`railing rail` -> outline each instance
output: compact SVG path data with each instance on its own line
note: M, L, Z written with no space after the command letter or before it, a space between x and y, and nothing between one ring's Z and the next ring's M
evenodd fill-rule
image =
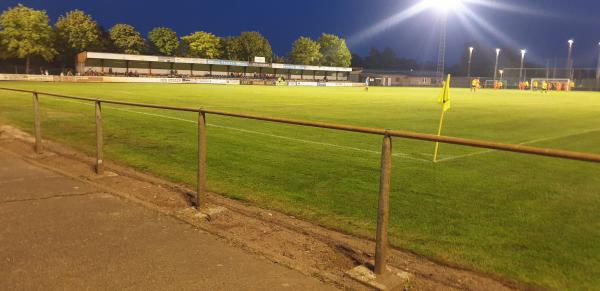
M242 118L287 124L321 128L353 132L385 136L399 137L409 139L460 145L465 146L490 149L536 155L559 158L583 161L600 163L600 155L596 154L562 150L544 148L479 140L429 134L406 131L364 127L302 120L279 118L214 110L198 108L170 106L102 99L71 96L51 93L0 87L0 90L28 93L63 98L94 102L130 106L200 113Z
M103 155L102 112L101 103L120 105L198 113L198 165L196 205L199 209L206 200L206 115L210 114L231 117L264 121L285 124L328 129L384 136L383 140L381 160L381 174L377 225L375 273L380 274L384 272L387 256L388 241L389 197L391 174L391 167L392 137L444 143L503 151L596 163L600 163L600 155L596 154L536 147L446 136L442 136L406 131L372 128L330 123L280 118L197 108L169 106L104 99L73 96L28 90L0 87L0 90L33 94L35 149L37 153L42 153L41 124L39 113L39 95L93 102L96 107L96 127L97 153L96 172L101 175L103 171Z

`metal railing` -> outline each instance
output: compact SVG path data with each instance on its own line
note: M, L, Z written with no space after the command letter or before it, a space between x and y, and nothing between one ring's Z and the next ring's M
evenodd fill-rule
M404 131L373 128L311 121L288 119L196 108L168 106L73 96L27 90L0 87L0 90L33 94L34 127L35 137L35 150L38 154L42 152L41 125L39 110L39 96L44 95L53 97L95 102L97 152L96 163L96 174L103 174L103 140L102 117L102 103L120 105L198 113L198 163L196 204L199 209L206 200L206 115L210 114L278 123L336 130L353 132L383 136L381 156L380 183L377 222L375 261L375 273L380 275L384 272L387 259L388 245L389 197L391 178L392 152L392 137L443 143L511 152L596 163L600 163L600 155L596 154L561 150L486 141Z

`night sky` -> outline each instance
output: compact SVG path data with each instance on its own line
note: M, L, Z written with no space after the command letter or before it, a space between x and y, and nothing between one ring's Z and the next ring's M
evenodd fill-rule
M399 56L413 58L419 61L435 60L438 40L436 25L437 12L427 11L382 30L365 35L360 33L370 28L415 4L419 0L306 0L302 1L248 0L193 1L115 0L0 0L0 9L4 10L19 3L38 9L45 9L54 22L58 16L69 10L80 9L90 14L103 26L107 28L117 23L127 23L134 26L145 35L152 28L158 26L171 27L181 36L197 30L209 31L220 36L237 35L240 31L257 30L264 34L270 41L276 54L285 55L290 49L292 42L299 36L317 37L324 32L338 34L348 39L351 52L366 56L372 46L383 48L388 46L394 49ZM458 62L466 42L474 41L492 47L513 47L517 51L522 48L528 49L528 60L540 63L552 58L566 59L568 38L575 39L574 57L576 66L595 67L600 37L600 0L483 0L492 3L499 3L512 9L496 9L474 4L467 4L477 17L484 20L498 32L493 33L467 16L465 23L454 13L449 17L448 40L448 60L450 64Z

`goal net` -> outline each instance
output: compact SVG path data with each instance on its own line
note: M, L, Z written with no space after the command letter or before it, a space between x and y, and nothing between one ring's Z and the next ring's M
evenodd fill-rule
M561 91L570 91L573 85L572 80L567 78L531 78L530 89L533 90L542 90L544 82L548 85L548 90Z

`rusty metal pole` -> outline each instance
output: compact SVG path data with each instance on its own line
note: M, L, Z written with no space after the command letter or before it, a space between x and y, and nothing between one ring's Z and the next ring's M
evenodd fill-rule
M104 171L103 160L103 136L102 117L101 102L96 100L95 105L96 127L97 150L97 154L96 171L97 174L102 175Z
M200 110L198 117L198 163L197 192L196 201L197 209L201 208L202 203L206 204L206 128L205 113Z
M41 154L43 149L42 147L40 118L39 105L39 98L37 93L33 93L33 102L34 118L34 122L35 144L35 151L37 154Z
M381 159L380 189L379 194L378 216L377 225L375 260L375 266L374 271L376 275L384 274L386 265L388 249L388 234L389 212L389 201L391 176L392 158L392 140L389 135L385 135L383 141Z

